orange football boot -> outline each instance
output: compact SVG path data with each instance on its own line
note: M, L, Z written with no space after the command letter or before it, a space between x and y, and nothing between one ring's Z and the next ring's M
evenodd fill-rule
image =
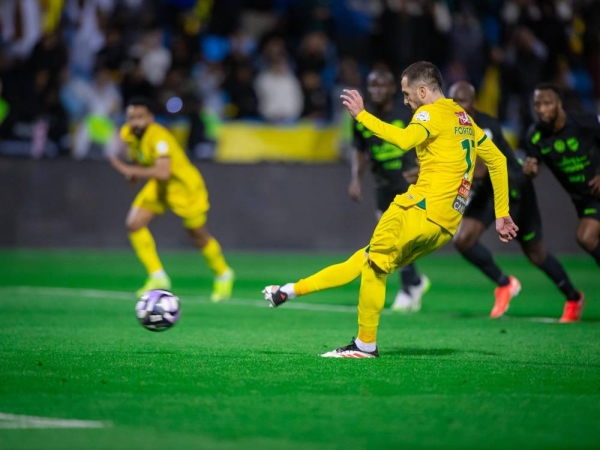
M514 276L509 276L509 285L497 287L494 291L495 301L494 306L490 314L490 317L495 319L500 317L508 310L511 299L517 295L521 289L521 283Z

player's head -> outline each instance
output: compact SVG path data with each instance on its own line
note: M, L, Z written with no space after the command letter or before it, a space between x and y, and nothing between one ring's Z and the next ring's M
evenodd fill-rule
M425 61L421 61L412 64L404 70L401 76L401 86L405 105L410 106L414 113L422 105L433 103L439 96L443 96L442 85L442 77L440 71L434 64Z
M154 120L154 116L151 104L149 100L144 98L134 98L128 102L126 110L126 120L133 134L139 138L143 135L147 128Z
M448 96L454 100L458 104L469 114L472 115L475 111L474 103L475 105L476 92L474 86L467 82L463 81L460 81L455 83L449 88L448 92Z
M380 106L385 104L393 98L396 92L396 87L393 74L388 70L377 69L370 72L367 79L367 88L369 96L369 100L374 104Z
M533 95L533 107L540 124L550 129L553 129L556 121L563 110L560 90L557 86L550 83L542 83L535 87Z

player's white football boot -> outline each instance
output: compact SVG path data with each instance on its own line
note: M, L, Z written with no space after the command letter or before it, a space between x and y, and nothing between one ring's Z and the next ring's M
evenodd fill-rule
M285 292L281 291L280 286L276 285L266 286L262 291L264 295L265 300L269 301L270 307L275 307L279 306L288 300L288 296Z
M372 352L367 352L359 349L355 342L355 338L353 338L350 344L320 355L321 357L330 358L351 358L356 359L371 358L375 358L379 357L379 354L377 348Z

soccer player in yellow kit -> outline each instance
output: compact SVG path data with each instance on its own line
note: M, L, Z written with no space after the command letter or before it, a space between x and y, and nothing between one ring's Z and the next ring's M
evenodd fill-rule
M341 97L350 114L377 136L403 149L415 148L420 164L420 173L417 183L410 186L407 192L396 197L377 225L368 247L359 250L346 262L331 266L305 279L282 286L267 286L262 292L273 307L295 297L346 284L361 276L361 281L358 305L358 336L348 345L320 355L324 357L347 358L370 358L379 356L376 343L379 318L384 305L387 276L396 270L434 251L450 241L457 229L465 208L472 180L475 159L478 155L486 164L493 184L497 233L501 241L507 242L516 237L517 227L509 216L507 159L455 101L443 97L441 72L430 62L417 62L408 67L401 76L401 85L405 103L415 112L407 128L401 129L381 121L365 111L362 98L357 91L347 89Z
M146 269L149 276L144 286L137 292L138 296L149 290L156 289L171 289L171 281L165 271L157 253L154 239L147 227L154 218L169 209L183 219L183 223L195 246L199 248L215 275L211 299L216 302L228 299L231 295L234 274L225 261L219 243L209 232L205 224L209 207L208 195L203 178L196 167L192 165L184 151L170 132L162 126L156 123L148 101L144 99L135 99L129 102L126 111L126 123L120 131L120 136L127 151L128 157L134 164L126 164L114 155L109 159L114 168L132 181L140 179L149 179L135 199L126 220L130 241L138 257Z

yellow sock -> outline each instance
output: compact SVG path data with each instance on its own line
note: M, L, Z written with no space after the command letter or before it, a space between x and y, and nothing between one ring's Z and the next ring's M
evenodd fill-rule
M225 260L219 243L215 238L210 238L206 246L201 249L201 251L206 260L207 263L211 270L218 276L223 275L229 268Z
M363 248L353 254L347 261L327 267L313 275L299 281L294 286L294 290L298 296L305 295L322 290L340 286L350 283L360 275L362 265L365 260L365 249Z
M372 343L376 342L379 319L385 303L385 298L387 274L380 274L375 272L366 261L362 266L358 310L358 339L365 343Z
M140 260L146 269L149 275L159 270L163 270L163 267L156 250L155 242L148 228L146 227L139 230L129 233L131 244Z

